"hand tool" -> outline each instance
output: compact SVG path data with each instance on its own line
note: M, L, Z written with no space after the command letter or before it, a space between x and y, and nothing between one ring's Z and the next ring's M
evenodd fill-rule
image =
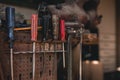
M13 43L14 37L13 32L15 31L13 31L15 24L15 8L10 7L6 7L6 18L7 26L9 31L7 32L9 32L8 35L9 33L10 46L9 45L10 49L10 57L11 71L11 80L14 80L13 67Z
M59 29L59 19L57 15L53 14L52 17L53 29L53 36L54 40L58 40L58 39L59 35L58 37L59 33L58 35Z
M72 80L73 77L72 76L73 72L72 74L72 47L71 40L72 36L71 33L68 33L67 44L68 48L67 46L67 80ZM72 31L67 31L70 32Z
M80 29L79 34L80 32L80 53L79 57L80 55L79 62L79 80L82 80L82 75L83 77L82 72L82 51L83 39L84 28L84 24L80 24Z
M65 22L62 18L60 21L60 37L62 42L63 40L62 44L63 42L62 46L63 44L63 68L65 68L65 50L64 46L65 36Z
M37 34L38 30L37 32L38 22L38 15L36 14L32 14L31 21L31 41L33 41L33 80L35 80L35 59L36 47L35 48L37 39Z
M43 22L42 27L43 41L46 41L48 38L49 33L48 35L49 22L50 16L48 15L43 15L43 20L42 18Z

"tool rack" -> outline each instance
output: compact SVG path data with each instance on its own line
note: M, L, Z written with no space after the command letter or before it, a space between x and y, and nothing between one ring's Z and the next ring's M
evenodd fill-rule
M14 31L15 38L13 50L14 52L13 62L14 74L14 79L17 80L32 80L32 64L33 66L32 59L32 43L30 39L31 39L30 33L30 29L29 27L27 28L15 28ZM36 46L36 68L35 66L36 71L35 80L57 80L57 62L58 58L57 57L57 53L59 53L63 52L62 45L63 42L59 41L47 41L45 42L37 41ZM9 46L8 41L5 41L3 43L3 48L1 52L1 60L4 72L4 74L5 80L10 80L10 63L10 59ZM5 39L5 37L7 38L7 36L4 36L3 37L4 41ZM40 35L38 38L39 39ZM40 30L40 27L39 28Z

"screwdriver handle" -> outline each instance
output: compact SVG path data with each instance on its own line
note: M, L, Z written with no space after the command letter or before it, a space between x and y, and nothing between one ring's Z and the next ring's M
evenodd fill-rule
M59 34L59 17L57 15L53 14L52 17L53 29L53 36L54 40L58 40Z
M10 28L14 28L15 24L15 8L10 7L6 7L6 15L7 27Z
M8 24L6 24L8 28L8 34L10 41L10 48L14 47L13 46L14 34L13 28L14 30L15 22L15 8L10 7L6 7L6 23Z
M61 41L65 41L65 22L62 18L60 21L60 33Z
M49 21L48 16L47 15L43 15L42 20L43 24L42 22L42 30L43 38L42 36L43 40L43 41L47 40L47 34L49 23L48 25Z
M38 15L36 14L32 14L31 21L31 39L32 41L36 41L37 39L37 33L38 21Z

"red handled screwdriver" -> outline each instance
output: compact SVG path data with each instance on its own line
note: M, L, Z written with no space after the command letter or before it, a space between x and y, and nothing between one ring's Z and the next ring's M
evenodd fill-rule
M35 46L37 39L37 34L38 20L38 15L36 14L32 14L31 21L31 41L33 41L33 80L35 80L35 55L36 51Z
M63 41L63 45L62 43L63 47L63 66L65 69L65 51L64 47L65 35L65 22L62 18L60 21L60 33L61 41Z

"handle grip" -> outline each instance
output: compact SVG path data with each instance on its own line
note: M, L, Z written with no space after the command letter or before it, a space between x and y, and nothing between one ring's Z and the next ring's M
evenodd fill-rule
M7 27L10 28L14 28L15 24L15 8L10 7L6 7L6 15Z
M54 40L58 40L59 36L59 17L58 16L54 14L53 16L52 14L52 18L53 28L53 36Z
M60 36L62 41L66 40L65 39L65 22L62 18L60 21Z
M49 36L47 35L49 35L48 31L49 33L50 21L51 17L48 13L47 15L43 15L42 19L43 21L42 26L42 30L43 38L42 36L43 40L43 41L47 40Z
M10 48L13 48L13 44L14 36L14 29L13 31L15 24L15 8L10 7L6 7L6 22L8 29L8 34L10 41Z
M31 21L31 39L32 41L36 41L37 39L37 33L38 21L38 15L34 14L32 14Z

